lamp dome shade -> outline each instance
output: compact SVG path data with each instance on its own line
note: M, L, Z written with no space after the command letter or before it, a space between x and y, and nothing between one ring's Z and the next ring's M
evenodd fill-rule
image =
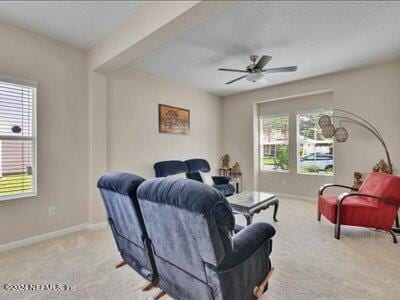
M322 134L324 138L332 138L335 134L336 129L334 125L332 124L329 124L325 125L322 129Z
M341 127L336 129L335 136L336 139L339 143L347 141L348 137L348 133L346 129L343 127Z
M253 82L257 82L263 79L264 77L264 75L263 74L258 72L259 73L251 73L249 74L245 77L248 81Z
M320 127L321 128L323 129L326 125L331 124L332 124L332 122L330 116L326 115L322 115L319 119L318 123Z

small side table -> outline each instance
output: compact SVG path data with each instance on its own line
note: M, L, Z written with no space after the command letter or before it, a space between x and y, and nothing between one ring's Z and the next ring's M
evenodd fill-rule
M276 223L277 222L276 218L279 206L279 200L275 194L268 193L256 191L242 191L244 192L227 197L227 199L232 208L234 213L240 214L244 216L246 219L247 226L252 223L253 216L261 211L266 209L270 207L271 205L274 206L273 219Z
M230 180L234 183L236 191L236 193L240 193L242 190L242 173L231 173Z
M230 177L232 168L219 168L219 176L223 176L231 178Z

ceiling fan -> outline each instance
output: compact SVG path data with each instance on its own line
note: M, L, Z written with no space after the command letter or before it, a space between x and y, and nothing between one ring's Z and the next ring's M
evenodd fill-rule
M230 84L239 80L245 78L249 81L256 82L260 81L265 78L264 74L267 73L293 72L297 70L297 66L282 67L274 68L263 69L266 65L272 58L271 56L263 55L256 64L258 57L257 55L251 55L249 59L253 62L244 70L221 68L217 70L221 71L238 72L243 73L247 73L247 74L226 83L226 84Z

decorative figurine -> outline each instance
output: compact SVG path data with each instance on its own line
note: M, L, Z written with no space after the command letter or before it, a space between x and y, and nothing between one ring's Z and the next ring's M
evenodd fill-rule
M387 163L382 159L373 167L373 172L379 172L388 174L392 174L391 173L390 169Z
M230 167L229 168L230 156L227 154L226 154L222 156L222 168L225 169L229 169Z
M363 174L360 172L354 172L354 181L353 188L357 190L359 189L363 181Z
M234 175L240 174L241 173L240 170L240 166L238 162L235 162L235 163L232 167L231 173Z

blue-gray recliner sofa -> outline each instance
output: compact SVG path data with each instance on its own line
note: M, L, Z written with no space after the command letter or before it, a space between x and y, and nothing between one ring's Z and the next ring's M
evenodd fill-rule
M125 173L117 173L111 172L104 175L98 180L97 185L100 191L107 214L109 224L111 228L116 244L124 263L128 264L144 278L154 283L159 278L156 269L150 240L148 236L136 195L137 189L144 179L136 175Z
M203 159L191 159L184 161L174 160L164 161L158 162L154 164L154 168L156 177L164 177L181 173L186 173L186 177L203 183L203 179L200 172L207 173L211 170L210 166L207 160ZM235 194L235 187L228 181L230 181L229 177L221 176L212 176L213 183L213 187L221 191L226 197Z
M263 283L271 268L271 263L269 257L272 247L272 238L275 233L274 227L266 223L253 223L232 237L231 233L235 226L235 219L229 204L221 192L209 186L193 180L167 178L163 177L145 181L139 186L137 195L140 208L148 235L151 241L154 254L155 263L159 276L159 287L172 297L176 299L219 299L240 300L255 299L254 290ZM268 287L264 285L262 292Z

